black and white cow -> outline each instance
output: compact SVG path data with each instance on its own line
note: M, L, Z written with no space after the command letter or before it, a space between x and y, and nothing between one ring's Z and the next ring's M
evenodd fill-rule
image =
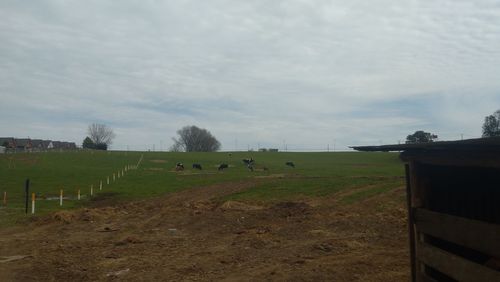
M177 171L181 171L184 170L184 165L181 163L177 163L176 166L175 170Z
M229 167L228 166L228 165L224 163L222 164L220 164L218 168L219 171L221 171Z

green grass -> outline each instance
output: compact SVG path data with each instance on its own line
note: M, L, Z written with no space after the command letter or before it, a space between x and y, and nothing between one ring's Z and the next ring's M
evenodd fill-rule
M97 197L102 192L113 193L115 200L127 200L158 196L188 188L228 182L250 181L255 183L254 187L243 192L227 196L226 199L250 200L266 201L271 200L285 200L305 196L312 197L328 195L346 189L371 185L383 187L402 184L403 167L396 153L364 153L346 152L324 153L265 153L261 152L215 153L120 152L98 152L81 151L60 153L61 152L0 155L0 192L8 191L8 206L0 208L0 225L8 224L25 217L23 213L24 205L24 182L28 177L31 182L31 192L35 192L39 198L59 196L59 189L64 189L65 195L74 198L78 188L86 198L80 201L74 200L65 200L63 208L73 208L88 204L90 186L92 183ZM124 166L137 164L142 154L144 157L139 168L128 172L124 177L106 186L106 178L124 168ZM38 200L37 205L37 215L61 209L58 201ZM250 173L241 160L252 156L256 161L256 171ZM174 168L177 162L185 163L186 169L183 173L175 173ZM223 172L217 172L217 166L221 163L228 163L231 167ZM352 202L376 192L365 192L369 194L354 196L344 201ZM201 163L204 169L200 171L190 169L192 163ZM286 161L294 161L296 168L285 167ZM100 180L104 183L103 191L98 190ZM261 170L265 166L269 171Z

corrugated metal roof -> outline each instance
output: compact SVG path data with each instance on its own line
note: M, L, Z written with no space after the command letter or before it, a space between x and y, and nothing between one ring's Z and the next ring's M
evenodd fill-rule
M372 146L353 146L349 148L359 151L381 151L385 152L394 151L427 151L450 150L463 150L486 151L500 151L500 137L493 137L489 138L485 138L471 139L455 141L443 141L423 143L401 144L388 145Z

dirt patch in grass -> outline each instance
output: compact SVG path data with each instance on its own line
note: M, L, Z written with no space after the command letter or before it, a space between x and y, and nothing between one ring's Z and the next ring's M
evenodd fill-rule
M143 170L156 171L163 171L164 169L165 168L151 167L150 168L146 168Z
M90 206L95 208L96 207L101 207L112 206L116 204L120 201L117 197L118 193L112 192L102 192L96 195L91 198L90 199Z
M151 159L153 160L148 160L152 163L165 163L169 162L167 160L157 159Z
M251 188L256 185L255 180L193 188L158 198L119 204L108 202L111 194L94 198L95 207L54 214L44 220L0 230L0 253L4 256L26 255L30 258L0 264L0 281L107 281L113 279L124 281L270 281L408 281L410 272L407 244L405 203L394 200L404 194L404 190L395 190L348 205L338 205L338 199L332 196L320 199L320 204L312 206L306 200L254 204L238 201L219 202L222 197ZM375 210L382 202L386 207L380 212Z
M225 211L248 211L257 210L261 210L265 207L250 204L238 201L225 201L219 208L220 210Z

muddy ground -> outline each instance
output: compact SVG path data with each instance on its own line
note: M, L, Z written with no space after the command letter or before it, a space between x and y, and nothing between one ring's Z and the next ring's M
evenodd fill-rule
M97 280L144 281L408 281L410 271L408 253L406 214L403 198L405 191L401 188L349 205L341 204L339 200L346 192L323 198L306 198L290 202L277 202L262 204L219 200L222 196L251 188L253 183L232 183L191 189L153 200L117 204L106 195L94 202L92 208L70 211L63 211L47 216L35 218L32 222L0 230L0 281L93 281Z

